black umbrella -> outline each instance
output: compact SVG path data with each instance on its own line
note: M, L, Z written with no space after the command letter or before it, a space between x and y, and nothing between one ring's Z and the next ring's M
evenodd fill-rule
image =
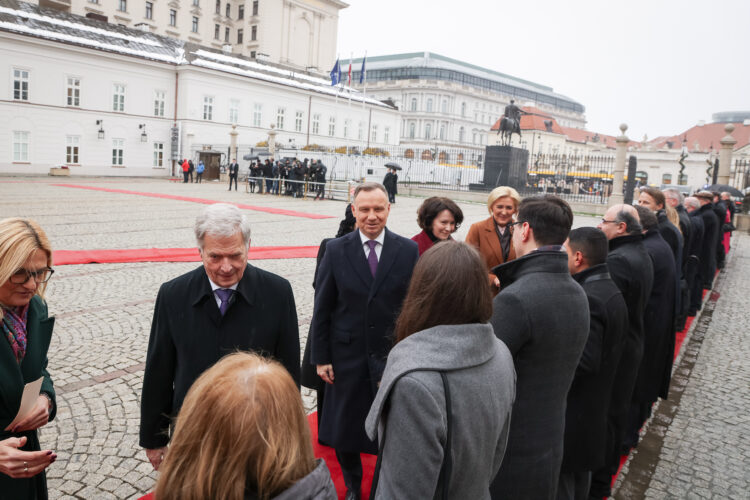
M713 184L715 185L707 186L706 190L714 192L727 192L733 197L739 197L741 198L745 196L740 190L734 187L724 184Z
M255 161L259 160L259 157L256 155L248 154L243 156L243 160L246 161Z
M402 167L397 163L393 162L389 162L384 165L384 166L391 169L398 170L402 170Z

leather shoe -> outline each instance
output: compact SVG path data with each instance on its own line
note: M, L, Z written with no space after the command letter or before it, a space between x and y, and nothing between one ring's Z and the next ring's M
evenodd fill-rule
M350 489L347 489L347 494L346 492L345 500L360 500L361 498L360 493Z

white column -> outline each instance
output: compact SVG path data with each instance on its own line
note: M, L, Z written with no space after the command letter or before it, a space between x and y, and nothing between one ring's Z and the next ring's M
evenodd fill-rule
M625 123L620 125L621 135L616 138L616 154L613 183L613 189L608 202L608 206L622 204L624 199L623 192L624 170L625 172L627 146L629 139L625 134L628 127Z
M727 135L720 140L721 146L719 160L719 171L717 181L720 184L729 184L729 179L731 170L731 166L733 149L737 142L731 135L735 128L733 124L730 123L725 125L724 129Z

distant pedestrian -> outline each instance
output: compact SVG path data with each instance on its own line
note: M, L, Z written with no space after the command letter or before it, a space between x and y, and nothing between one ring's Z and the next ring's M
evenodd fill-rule
M376 499L416 499L421 498L486 499L489 495L489 485L498 470L505 451L515 391L515 376L513 360L507 346L496 337L488 321L492 313L492 294L484 284L486 279L484 265L477 251L467 244L449 241L440 243L422 255L416 265L395 330L395 345L389 355L377 395L367 417L365 427L369 436L379 442L379 467L373 480Z
M388 198L390 203L395 203L395 197L398 191L397 190L398 176L395 169L388 169L388 172L384 178L383 182L383 186L385 187L388 194Z
M184 159L181 166L184 178L184 183L188 183L189 175L189 164L187 159Z
M205 166L202 160L200 160L196 169L197 177L197 181L198 183L202 183L202 176L205 170Z
M269 158L271 159L267 159L263 167L263 175L265 182L265 194L272 194L273 178L273 158Z
M498 338L504 341L513 356L517 375L517 391L512 413L508 443L500 470L490 488L492 499L553 499L556 493L562 459L567 395L588 336L590 317L587 297L579 284L569 275L567 255L562 246L568 236L573 220L573 213L567 202L553 195L526 198L520 204L512 242L518 257L493 269L501 284L501 290L494 300L491 323Z
M193 173L195 169L195 168L194 164L192 160L188 160L188 164L189 168L188 170L190 182L192 183L194 182Z
M452 235L460 226L463 221L463 212L457 204L448 198L442 197L431 197L425 199L417 211L417 222L422 231L410 239L418 243L420 256L436 243L447 240L452 239Z
M316 168L315 171L314 182L316 182L316 195L314 200L321 199L321 200L325 199L325 187L327 168L322 162L323 161L318 160L315 164Z
M237 182L238 178L239 166L234 157L228 167L229 181L229 191L231 191L232 184L234 181L235 191L237 191Z

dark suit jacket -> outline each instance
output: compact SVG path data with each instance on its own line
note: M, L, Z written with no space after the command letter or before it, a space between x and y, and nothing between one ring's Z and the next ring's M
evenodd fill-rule
M581 286L573 280L569 273L566 253L562 251L536 251L493 269L501 280L502 289L494 299L491 323L498 338L505 343L513 356L517 375L516 397L512 412L508 442L502 465L490 488L492 499L551 499L555 497L562 458L566 399L589 332L589 311L587 298Z
M27 431L14 434L3 430L12 422L19 410L25 384L43 377L41 392L46 393L53 402L49 419L53 420L56 413L56 400L52 381L47 369L47 354L51 339L55 318L48 318L46 303L37 295L31 299L27 319L27 347L25 355L20 366L17 362L9 342L3 337L0 341L0 441L12 437L27 436L27 442L21 449L25 451L40 451L40 445L37 430ZM0 472L0 498L46 498L46 480L44 472L31 478L13 479Z
M248 264L233 296L233 302L222 318L203 266L163 284L156 299L146 362L142 394L140 440L141 447L153 449L164 446L170 441L167 432L171 418L177 414L192 383L207 369L225 355L238 350L252 351L275 358L284 366L298 384L300 348L296 310L292 289L288 281L278 276Z
M605 456L607 433L607 417L616 368L620 358L628 320L627 307L620 291L610 277L606 264L599 264L572 276L583 288L588 299L590 314L590 325L588 337L567 398L563 463L561 468L562 472L582 472L596 470L605 464Z
M229 175L237 175L239 171L239 165L235 162L236 163L231 163L230 162L228 171Z
M377 390L393 340L392 335L394 324L407 290L413 269L418 257L417 244L386 229L384 241L375 279L371 275L358 231L329 241L317 277L312 330L311 363L318 365L333 364L335 383L325 385L324 407L319 434L321 440L342 451L377 453L377 445L366 436L364 423Z
M713 205L709 203L696 210L703 222L704 230L703 240L701 244L701 250L699 255L700 263L700 278L703 284L703 289L711 289L716 271L717 263L716 257L718 236L721 224L713 209Z
M499 238L495 226L494 218L491 215L488 219L472 224L466 237L465 242L475 247L479 252L483 258L489 270L501 264L505 263ZM513 261L516 257L515 250L511 240L507 261ZM495 276L491 271L489 276L494 280ZM493 288L495 295L499 289Z

